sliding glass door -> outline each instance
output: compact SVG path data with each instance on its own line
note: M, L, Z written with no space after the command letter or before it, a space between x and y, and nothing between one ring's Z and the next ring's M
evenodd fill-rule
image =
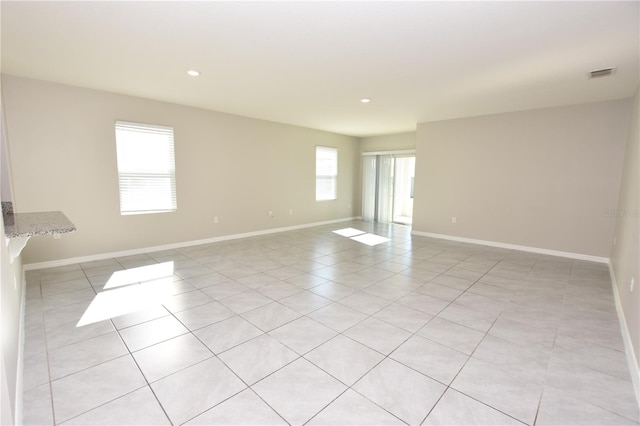
M415 157L396 157L394 167L394 180L393 203L393 222L397 223L412 224L414 182L415 172Z
M389 153L378 153L363 156L363 219L385 223L394 222L408 224L412 223L413 201L413 187L415 163L415 157L411 155L401 155Z
M363 210L362 214L363 220L370 221L374 221L376 218L376 191L377 183L377 156L371 155L363 157L363 187L362 194L363 198L362 202Z
M390 155L380 155L378 158L378 180L377 203L377 221L383 223L388 223L392 221L393 213L393 191L394 169L394 158Z

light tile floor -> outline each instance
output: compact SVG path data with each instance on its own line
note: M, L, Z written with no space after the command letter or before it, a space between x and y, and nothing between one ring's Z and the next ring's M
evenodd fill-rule
M24 367L24 424L198 424L311 424L315 425L348 424L530 424L638 424L639 418L606 266L587 262L413 236L408 227L357 221L270 235L27 272ZM348 226L391 239L371 247L331 232Z

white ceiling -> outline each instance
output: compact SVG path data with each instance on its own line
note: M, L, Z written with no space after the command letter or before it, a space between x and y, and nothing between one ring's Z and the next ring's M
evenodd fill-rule
M121 1L99 2L0 2L3 73L132 95L356 136L414 131L416 123L443 119L631 97L639 82L639 2L540 2L208 2L133 2ZM588 80L589 70L617 66L617 73L612 77ZM199 78L188 77L185 72L190 67L202 72ZM363 96L373 99L368 105L358 102Z

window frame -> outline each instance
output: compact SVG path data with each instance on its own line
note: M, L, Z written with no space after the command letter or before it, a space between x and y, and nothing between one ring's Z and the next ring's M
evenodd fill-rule
M175 212L177 208L176 183L175 150L174 127L120 120L115 121L116 160L121 216ZM141 149L145 144L148 155L134 159L126 155ZM135 138L136 133L143 135L146 140L140 139L135 141L139 146L131 147L131 138ZM163 143L163 148L149 152L148 147L156 143ZM149 161L152 157L158 160L155 164ZM153 194L157 191L161 197ZM143 204L139 200L146 200Z
M316 161L316 174L315 178L316 186L316 196L315 194L316 201L330 201L337 200L338 196L338 175L339 153L337 147L333 147L318 145L316 145L315 155ZM335 163L332 168L336 169L327 173L322 174L319 165L319 154L323 151L326 153L331 152L335 158ZM322 194L320 182L325 182L330 180L331 192L328 196L323 196Z

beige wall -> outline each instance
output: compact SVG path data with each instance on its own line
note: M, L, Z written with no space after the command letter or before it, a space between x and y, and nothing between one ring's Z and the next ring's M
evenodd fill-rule
M640 251L639 247L640 227L640 205L639 201L640 191L640 124L640 92L636 92L633 102L633 106L627 141L620 193L616 213L615 232L616 242L611 251L611 260L621 304L636 358L637 363L640 359L640 282ZM630 288L630 284L632 277L634 281L633 293Z
M389 151L402 150L412 150L416 148L416 132L410 132L406 133L366 137L361 139L361 151L364 152Z
M2 84L13 172L14 200L18 212L61 210L76 224L78 231L59 240L43 237L30 242L23 255L23 263L33 263L176 243L350 217L359 211L359 189L356 176L360 166L359 139L351 137L127 96L32 80L4 75ZM116 119L163 125L174 126L178 212L173 213L120 216L114 129ZM339 153L338 200L315 202L315 145L337 146ZM213 216L220 217L220 222L214 225ZM273 211L275 217L269 220L268 211Z
M419 124L417 131L415 202L413 229L419 231L608 258L616 219L606 215L606 211L616 207L631 102L622 100L443 121ZM455 215L457 223L451 223Z

